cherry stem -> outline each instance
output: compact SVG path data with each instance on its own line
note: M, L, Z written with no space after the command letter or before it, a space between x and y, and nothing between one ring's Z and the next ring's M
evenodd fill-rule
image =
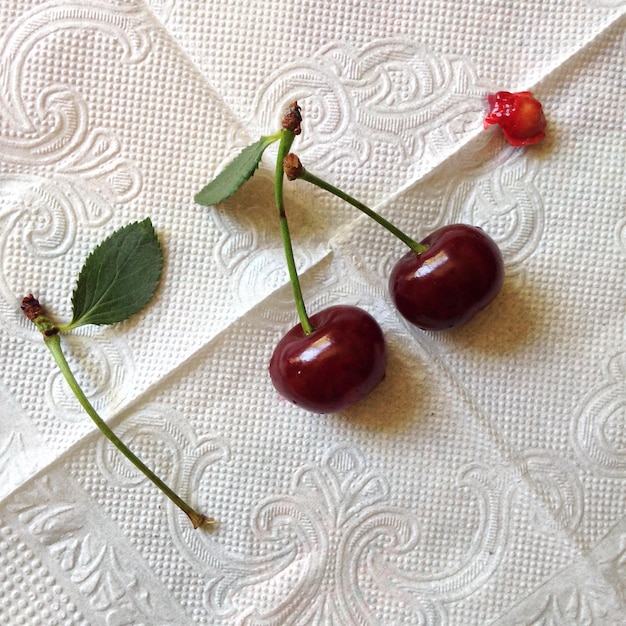
M283 162L288 153L295 138L295 131L289 128L283 128L277 156L274 187L276 205L279 216L281 236L291 285L293 292L298 317L305 335L311 334L314 330L307 313L300 282L295 262L291 237L285 207L283 190L284 176Z
M350 204L371 218L386 229L409 247L413 251L417 254L420 254L426 250L427 246L417 242L410 237L375 211L364 204L333 185L311 173L303 167L298 177L327 191Z
M119 438L97 412L86 396L72 372L63 352L60 339L59 330L42 312L35 317L28 316L42 333L44 341L66 381L79 402L104 436L139 470L155 485L177 506L187 515L194 528L213 529L217 526L216 520L199 513L188 504L133 453Z

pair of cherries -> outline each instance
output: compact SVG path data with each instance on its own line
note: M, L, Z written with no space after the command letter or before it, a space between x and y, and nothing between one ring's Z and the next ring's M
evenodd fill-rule
M331 413L341 411L368 395L385 377L387 354L385 338L379 325L369 313L355 306L340 305L330 307L310 317L313 330L306 334L300 324L293 327L278 343L270 360L269 373L276 390L285 398L297 405L316 413ZM442 227L432 233L397 261L390 274L388 286L393 303L404 318L422 330L443 331L461 326L492 302L502 287L504 275L504 265L501 252L492 238L479 228L464 224L455 224ZM502 91L488 96L490 109L484 123L485 128L493 124L500 126L506 140L513 146L524 146L536 143L544 137L546 122L541 105L530 92L511 93Z
M254 173L266 148L275 141L280 141L275 178L275 193L287 263L300 321L279 341L270 360L269 373L276 390L289 401L308 410L319 413L339 412L365 397L384 379L388 353L384 336L378 323L369 313L355 306L331 306L309 317L306 312L294 259L282 192L284 175L291 180L300 178L332 193L364 212L409 246L409 251L397 261L389 277L389 290L393 303L404 318L422 330L441 331L462 326L492 301L502 286L504 274L503 258L497 244L480 228L464 224L452 224L440 228L418 243L366 206L330 184L305 170L296 155L288 152L295 136L301 132L301 109L294 101L285 112L280 132L262 138L246 148L194 198L198 204L209 206L217 204L230 195ZM530 92L511 93L502 91L488 96L490 110L484 121L485 128L493 124L500 125L506 141L515 146L526 146L540 141L545 134L546 122L541 105Z
M295 404L314 412L331 413L340 411L368 395L384 378L387 358L386 342L380 326L370 314L357 306L337 305L325 309L310 317L314 330L306 335L300 324L294 326L278 343L271 358L269 370L274 386L281 395ZM446 225L429 235L421 242L426 250L418 254L411 250L397 261L389 277L389 290L393 303L404 318L421 329L436 331L451 329L463 325L495 298L503 284L504 268L502 255L496 243L482 229L464 224Z

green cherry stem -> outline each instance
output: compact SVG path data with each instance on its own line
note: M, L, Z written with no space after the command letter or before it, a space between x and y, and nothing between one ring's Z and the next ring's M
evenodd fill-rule
M417 242L391 223L378 213L361 202L338 188L301 167L296 177L317 186L322 189L327 191L350 204L371 218L386 229L409 247L415 254L420 254L425 251L428 247Z
M217 521L196 511L137 457L119 438L97 412L84 393L71 370L62 349L58 326L54 325L44 313L42 308L34 297L29 296L23 300L22 307L25 313L42 333L44 341L66 381L82 407L91 418L101 432L121 453L177 506L187 515L194 528L213 529L217 526Z
M298 317L305 335L310 334L314 330L307 313L294 256L292 242L285 207L283 191L284 175L283 161L288 154L296 134L291 128L283 128L278 150L274 183L275 201L279 216L281 236L291 285L293 292Z

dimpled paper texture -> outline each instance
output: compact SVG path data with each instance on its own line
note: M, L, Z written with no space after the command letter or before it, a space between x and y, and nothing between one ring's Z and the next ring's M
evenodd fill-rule
M498 0L377 2L200 0L43 2L8 0L0 6L0 497L0 623L38 625L179 625L188 624L497 626L626 625L626 270L626 78L626 3L622 0ZM357 304L377 317L390 346L387 377L370 397L339 415L312 415L276 397L266 367L276 341L296 322L273 202L273 146L252 180L220 207L199 208L192 198L243 146L277 129L284 107L295 99L303 107L303 131L293 146L308 168L374 207L417 239L445 223L468 222L487 229L502 249L507 271L504 288L492 305L464 328L444 334L421 332L404 323L390 303L385 281L404 245L350 207L299 182L286 184L287 208L309 311L336 303ZM137 317L112 327L85 327L63 338L69 361L94 405L125 442L191 503L221 521L216 533L198 531L102 437L68 391L37 331L19 310L20 299L32 291L59 320L71 317L71 291L88 251L118 227L150 216L165 250L165 273L155 300ZM488 92L532 89L544 105L549 124L547 138L531 148L508 147L497 128L482 129Z

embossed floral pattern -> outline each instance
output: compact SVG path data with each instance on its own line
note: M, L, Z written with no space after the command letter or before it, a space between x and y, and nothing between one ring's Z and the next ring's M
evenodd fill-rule
M366 168L370 176L376 176L376 166L388 170L380 161L392 154L403 167L385 174L399 181L405 181L442 160L447 154L479 129L483 107L482 98L490 86L479 77L467 58L439 54L405 38L374 41L359 49L341 43L332 43L319 50L312 58L297 60L282 66L269 76L258 92L258 100L253 107L257 128L271 128L277 125L277 114L287 102L297 100L306 112L305 129L298 148L304 161L312 161L322 170L338 164L344 171L348 163L354 168Z
M626 354L620 353L610 359L607 369L607 383L590 394L572 426L572 442L574 447L585 460L593 465L595 470L616 477L623 477L626 470L626 454L624 420L626 412Z
M269 498L259 505L253 516L253 529L258 543L267 546L267 557L241 557L223 554L218 576L205 589L205 602L210 612L228 616L236 623L273 624L335 623L340 624L378 624L384 619L380 611L383 605L389 619L405 620L409 617L426 626L438 626L447 622L447 605L480 589L499 564L507 547L506 528L511 497L515 494L514 483L507 484L479 464L466 467L459 478L459 487L473 490L482 519L470 548L459 563L439 575L422 572L412 556L421 537L420 527L411 511L391 504L392 493L388 481L371 467L361 452L349 446L338 446L330 449L319 465L306 465L293 476L291 493ZM274 598L270 604L258 599L266 597Z
M622 626L626 596L626 522L624 500L624 305L623 123L614 106L623 99L624 0L573 0L567 12L562 0L427 2L286 2L143 0L9 0L0 10L0 349L2 360L0 399L0 623L89 625L446 626ZM221 206L199 211L192 198L205 179L257 133L271 132L288 100L298 99L306 116L297 148L307 167L379 209L418 238L445 222L464 221L482 226L496 238L506 258L507 287L487 320L444 338L406 330L395 316L382 286L397 249L324 194L312 193L297 181L286 186L304 280L313 308L346 299L376 311L390 339L392 376L367 407L328 420L305 414L273 397L265 367L271 339L294 319L276 228L269 165L264 162L245 191ZM116 431L171 483L223 523L217 533L198 533L83 421L37 347L15 304L25 289L37 290L49 304L62 302L90 245L121 220L153 216L167 252L167 280L147 318L115 330L89 329L67 344L81 381ZM552 129L536 151L515 150L482 129L486 94L494 89L529 89L540 95Z
M95 123L85 94L72 84L53 80L51 69L49 82L33 87L27 80L32 64L42 63L40 49L57 45L56 40L62 33L83 33L87 30L118 41L120 61L128 63L140 63L152 48L142 11L131 5L114 7L108 3L94 0L86 4L47 2L26 11L3 32L0 41L0 84L3 95L0 99L0 140L4 169L0 176L0 258L30 266L66 253L74 245L77 225L101 226L112 218L114 204L128 202L137 196L141 187L141 177L137 168L124 156L120 140L109 130ZM0 276L1 314L12 310L17 286L10 284L7 269L11 265L3 261Z

